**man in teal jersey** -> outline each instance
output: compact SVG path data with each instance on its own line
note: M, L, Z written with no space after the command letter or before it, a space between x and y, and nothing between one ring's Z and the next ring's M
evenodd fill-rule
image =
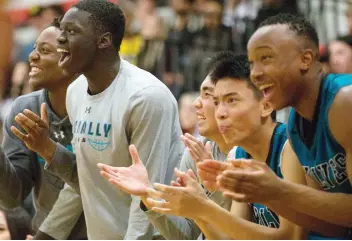
M352 225L352 143L350 139L352 132L352 117L349 113L352 107L352 75L324 75L319 60L319 54L318 50L319 42L316 31L311 23L300 17L285 14L281 14L270 18L264 21L250 39L248 45L248 52L251 69L251 80L263 93L266 99L271 102L276 110L289 106L293 107L288 124L288 133L293 148L306 172L307 180L310 187L295 184L276 178L273 172L260 162L253 160L238 161L238 167L249 166L256 171L243 170L229 171L219 176L219 183L231 193L234 200L241 202L257 202L267 206L284 217L312 230L318 231L320 227L316 222L307 221L308 216L346 227L346 238L350 233ZM231 182L224 183L224 180L231 178Z

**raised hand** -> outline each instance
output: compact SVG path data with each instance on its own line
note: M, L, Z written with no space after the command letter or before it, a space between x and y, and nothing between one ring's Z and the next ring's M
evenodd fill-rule
M130 145L129 150L130 154L132 158L132 165L129 167L113 167L105 164L99 163L98 166L101 170L100 174L112 184L127 193L138 196L143 196L147 195L147 189L152 186L149 180L147 170L142 162L139 157L137 149L134 145Z
M181 136L181 139L187 147L189 151L192 158L196 163L201 162L206 159L213 159L211 152L211 148L209 140L205 145L199 140L193 136L187 133L186 134Z
M50 139L49 128L49 124L48 115L46 109L46 105L44 102L41 106L41 115L40 117L31 111L26 108L23 113L18 114L15 118L16 123L24 129L27 134L23 133L14 126L11 126L11 130L19 139L23 141L27 148L35 152L41 156L45 161L50 161L54 155L56 149L56 145L54 141Z
M282 179L275 174L266 163L250 159L238 159L230 161L233 168L225 170L217 176L217 184L224 193L224 196L231 198L236 201L241 202L257 202L264 205L271 200L280 195L279 191L283 191L282 184Z
M184 187L179 184L170 186L162 184L157 183L153 184L155 189L148 189L148 198L147 200L149 208L155 211L160 213L181 216L191 218L195 218L206 213L206 204L209 200L206 195L203 189L197 181L195 175L190 169L187 173L178 171L179 170L175 169L175 173L177 177L182 179L184 183Z
M228 162L222 162L214 160L205 160L202 162L197 163L198 175L203 185L210 191L214 191L219 190L219 187L217 182L217 178L224 170L229 169L231 168L231 164Z

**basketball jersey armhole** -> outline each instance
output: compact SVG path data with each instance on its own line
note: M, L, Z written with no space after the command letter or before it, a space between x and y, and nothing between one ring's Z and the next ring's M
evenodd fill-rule
M226 160L236 159L237 158L237 154L236 154L238 147L239 146L234 146L230 151L227 156Z
M340 143L338 142L334 136L331 131L329 117L329 113L331 109L331 107L335 99L337 94L338 94L341 89L340 89L335 93L331 92L329 92L335 96L330 100L329 101L328 106L327 104L326 112L324 114L325 119L327 123L326 122L327 130L328 134L330 138L340 146L342 147Z
M289 142L289 139L287 139L284 144L281 150L279 161L279 169L281 173L282 177L284 177L284 175L282 169L282 164L283 154L285 149Z

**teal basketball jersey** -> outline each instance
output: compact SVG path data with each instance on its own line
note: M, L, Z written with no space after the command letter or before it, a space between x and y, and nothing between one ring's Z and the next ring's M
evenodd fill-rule
M314 117L313 121L310 128L304 128L304 122L308 122L293 109L291 111L287 127L288 133L292 146L307 174L321 186L324 191L331 192L352 194L352 187L348 179L346 168L346 154L344 149L334 138L330 130L328 118L330 107L336 95L340 89L346 86L352 85L352 75L342 74L328 74L323 80L321 84ZM311 130L311 134L309 138L305 137L305 133Z
M269 167L281 178L283 178L281 171L281 162L282 152L286 142L287 142L286 125L281 123L278 123L274 130L271 140L269 153L266 162ZM257 203L252 203L248 205L250 205L252 209L253 217L253 222L265 226L275 228L279 228L280 225L278 216L272 211L265 206ZM232 150L229 155L227 159L238 159L243 158L247 159L251 158L249 154L241 147L237 147Z

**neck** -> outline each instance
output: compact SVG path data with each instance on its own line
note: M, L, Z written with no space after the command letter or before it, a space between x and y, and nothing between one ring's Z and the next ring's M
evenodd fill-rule
M302 117L308 120L312 121L314 117L315 108L319 94L320 87L321 81L323 77L324 74L319 64L312 69L311 73L307 73L307 75L302 82L303 84L301 89L300 87L300 93L299 97L292 106Z
M111 50L109 51L105 51L104 53L100 54L89 68L88 70L83 73L86 78L88 82L88 86L90 94L94 95L102 92L107 89L116 77L119 71L121 61L119 55Z
M222 136L220 135L221 134L217 135L213 137L209 137L209 139L213 140L219 148L221 152L227 155L233 147L233 145L230 145L226 144Z
M269 117L263 125L254 133L252 135L250 138L248 138L239 145L240 146L248 153L250 154L252 158L256 160L265 162L269 153L272 136L277 122L273 122L270 117Z
M48 90L48 96L51 107L54 113L61 118L65 118L67 116L67 112L65 103L67 90L68 85L63 85L61 86L54 89L56 90L50 91L52 90Z

